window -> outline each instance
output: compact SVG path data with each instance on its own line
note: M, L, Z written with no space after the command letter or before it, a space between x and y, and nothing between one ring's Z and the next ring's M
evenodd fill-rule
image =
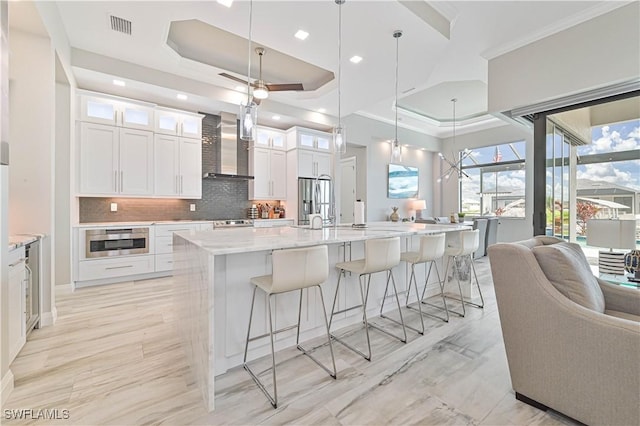
M468 177L460 178L460 201L461 211L471 214L493 215L511 217L524 217L525 207L525 141L510 143L473 149L470 154L462 161L462 170Z

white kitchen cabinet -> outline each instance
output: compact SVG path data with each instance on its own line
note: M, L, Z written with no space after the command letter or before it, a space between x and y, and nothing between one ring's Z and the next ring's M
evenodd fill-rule
M155 271L155 259L154 255L142 255L138 256L124 256L109 258L103 258L80 261L78 271L78 281L85 281L109 279L141 274L151 273Z
M323 174L330 175L331 177L331 154L308 150L300 149L298 150L298 177L313 178L317 177Z
M80 158L79 189L80 195L97 195L101 196L118 195L136 196L151 195L153 191L153 132L89 123L80 123Z
M201 139L202 135L202 121L204 115L166 108L158 107L155 110L155 132L163 134L174 135L188 138Z
M280 150L286 150L285 133L279 130L259 126L257 128L256 137L254 143L254 147L270 148Z
M202 150L201 141L197 139L182 138L175 136L156 134L154 138L154 195L178 198L193 198L200 199L202 192Z
M300 148L332 153L332 134L315 130L298 127L293 127L287 131L287 145L288 149Z
M83 122L87 122L144 130L153 130L154 126L154 105L142 102L135 102L121 98L106 95L85 93L79 96L79 120Z
M264 148L252 148L249 153L249 163L250 173L254 176L253 180L249 181L249 199L258 199L263 200L274 199L278 200L286 198L286 153L283 151Z
M8 291L7 295L8 301L8 332L9 354L9 363L11 363L24 345L26 340L26 298L27 276L25 265L25 247L19 247L9 252L8 257Z
M155 225L155 272L165 272L172 271L173 267L173 234L176 232L211 230L212 226L211 222L193 223L189 223L175 222L177 223L167 224Z

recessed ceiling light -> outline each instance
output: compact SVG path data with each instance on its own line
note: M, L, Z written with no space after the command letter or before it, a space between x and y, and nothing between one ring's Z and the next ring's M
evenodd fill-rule
M356 64L362 61L363 58L357 55L354 56L350 58L350 60L352 63Z
M324 108L320 108L316 111L320 113L325 113L326 111L326 109Z
M176 95L177 99L182 100L186 100L188 99L187 95L183 94L178 94Z
M276 120L280 120L281 117L279 115L275 115L271 117L273 118L271 119Z
M309 33L301 29L297 31L294 36L299 39L301 40L305 40L309 35Z
M218 3L227 7L231 7L233 0L217 0L217 4Z
M123 87L127 84L124 81L116 79L114 79L113 82L113 84L117 86L121 86Z

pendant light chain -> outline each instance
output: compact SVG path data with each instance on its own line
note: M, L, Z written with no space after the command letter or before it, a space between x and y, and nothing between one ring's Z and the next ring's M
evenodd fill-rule
M457 98L452 98L451 101L453 104L453 123L452 127L453 133L453 140L454 150L456 147L456 106ZM459 175L460 177L460 172Z
M395 86L395 143L398 144L398 109L397 102L398 98L398 94L399 64L399 39L402 35L402 31L399 30L394 32L393 36L396 38L396 55Z

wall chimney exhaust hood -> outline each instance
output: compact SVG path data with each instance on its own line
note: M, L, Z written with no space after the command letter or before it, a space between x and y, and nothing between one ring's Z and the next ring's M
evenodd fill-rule
M224 179L253 180L253 176L248 175L248 153L243 142L239 138L237 119L235 114L220 112L220 122L216 130L217 135L214 152L215 158L215 170L204 173L203 178L208 179Z

